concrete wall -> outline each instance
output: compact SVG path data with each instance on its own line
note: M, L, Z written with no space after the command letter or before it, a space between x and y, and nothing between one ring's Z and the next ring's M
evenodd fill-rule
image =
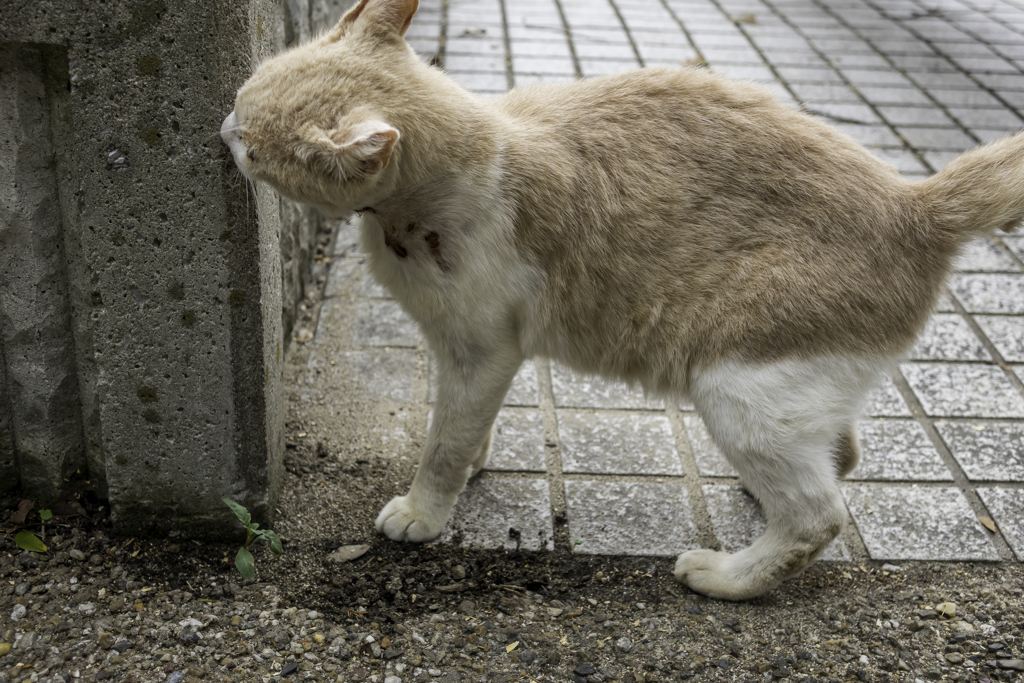
M266 0L237 3L172 3L159 0L108 3L38 0L32 3L0 3L0 119L0 337L4 360L0 383L0 485L10 487L12 462L16 463L24 494L45 504L74 476L89 476L109 499L116 531L131 534L181 529L193 535L218 535L231 517L219 498L226 494L247 505L258 519L269 520L280 487L283 419L280 383L284 345L280 200L265 188L244 183L216 133L254 62L271 53L286 34L282 7ZM289 268L301 272L311 230L289 238Z
M63 227L53 140L58 101L66 97L66 57L62 47L19 44L0 45L0 162L0 292L0 326L14 448L24 489L43 499L54 498L84 462L81 417L65 263Z

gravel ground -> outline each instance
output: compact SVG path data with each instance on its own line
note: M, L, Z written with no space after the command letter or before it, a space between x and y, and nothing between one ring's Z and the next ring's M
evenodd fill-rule
M708 600L675 584L668 558L613 558L554 553L465 550L456 543L416 546L399 545L372 535L372 513L401 481L389 460L375 455L331 455L297 437L301 425L293 422L286 492L277 526L284 539L285 555L276 561L265 547L256 549L257 581L243 581L232 565L236 546L181 538L159 541L109 538L105 509L83 498L84 514L49 524L47 556L19 551L7 532L0 548L0 615L0 681L247 681L290 680L397 682L420 681L742 681L787 679L801 681L1019 680L1024 672L1024 573L1018 563L906 563L902 566L821 562L768 596L742 605ZM341 563L329 557L339 546L352 546L353 559ZM329 511L331 504L349 509L348 514Z

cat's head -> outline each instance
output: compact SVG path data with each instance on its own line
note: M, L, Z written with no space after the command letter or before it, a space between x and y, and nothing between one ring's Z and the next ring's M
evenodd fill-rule
M221 131L239 169L249 179L267 181L283 195L318 207L329 215L342 215L362 206L386 187L401 135L391 116L396 101L401 101L403 92L414 86L410 71L420 64L402 38L417 8L418 0L361 0L325 35L264 62L238 92L234 109L224 121Z

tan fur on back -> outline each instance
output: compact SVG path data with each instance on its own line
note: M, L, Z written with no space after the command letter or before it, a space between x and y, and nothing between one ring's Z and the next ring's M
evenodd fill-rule
M603 370L630 375L647 371L636 366L661 357L678 366L669 375L678 380L690 365L737 353L750 360L833 353L892 355L905 349L925 322L956 245L936 246L930 217L907 182L844 135L814 119L785 108L760 88L698 71L658 69L563 85L519 89L493 104L509 116L509 183L519 205L518 235L524 248L544 266L551 292L545 312L557 329L601 331L587 343Z

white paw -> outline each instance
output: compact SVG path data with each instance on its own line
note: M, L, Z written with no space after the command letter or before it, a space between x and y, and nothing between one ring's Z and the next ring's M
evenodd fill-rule
M418 506L407 496L399 496L392 499L382 510L375 522L376 529L393 540L400 541L423 542L429 541L437 537L444 527L450 507L442 513L436 509L432 510Z
M675 566L674 575L678 581L685 584L693 591L712 597L733 600L741 600L752 596L744 595L743 586L734 580L727 568L730 554L704 549L688 551L680 555Z

